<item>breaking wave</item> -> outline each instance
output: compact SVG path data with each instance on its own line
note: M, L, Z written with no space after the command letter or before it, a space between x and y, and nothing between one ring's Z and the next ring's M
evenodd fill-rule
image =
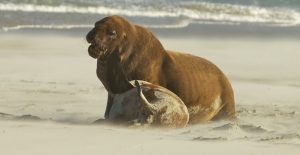
M22 29L32 29L36 28L41 29L65 29L82 28L92 28L92 25L16 25L18 26L6 27L1 28L5 31L17 30Z
M181 1L175 4L171 3L158 5L154 3L150 5L141 4L119 5L94 4L84 5L62 3L54 5L53 4L21 3L4 2L0 3L0 26L4 31L30 28L49 29L61 29L84 28L90 28L95 20L99 20L99 18L110 15L119 15L128 17L135 22L146 27L153 28L181 28L186 27L193 23L202 24L211 24L238 25L244 23L248 23L259 24L265 26L288 27L296 26L300 25L300 11L293 8L265 7L250 5L231 4L221 3L197 2L189 2Z
M169 17L189 19L193 20L216 21L244 22L272 23L276 24L289 25L300 25L300 12L292 9L276 8L265 8L254 6L249 6L229 4L211 3L205 2L183 3L169 7L152 7L142 6L120 7L96 6L82 6L62 5L54 6L48 5L26 4L20 4L8 3L6 4L0 3L0 11L12 11L35 12L60 13L68 13L91 14L96 14L107 15L116 14L125 16L158 18Z

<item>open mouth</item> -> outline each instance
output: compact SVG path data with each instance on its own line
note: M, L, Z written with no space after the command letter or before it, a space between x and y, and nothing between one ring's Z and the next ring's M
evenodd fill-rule
M106 57L110 54L109 53L108 49L102 46L100 46L96 44L91 44L88 49L88 51L91 57L96 58L94 59L99 59L103 60L107 58Z

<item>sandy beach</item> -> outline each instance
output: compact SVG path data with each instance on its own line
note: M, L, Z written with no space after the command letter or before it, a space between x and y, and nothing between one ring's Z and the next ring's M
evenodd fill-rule
M7 155L28 154L105 154L181 154L243 154L247 155L264 154L280 155L285 154L300 154L300 83L299 38L240 38L236 37L230 38L182 37L177 36L167 37L158 35L165 48L189 53L206 58L218 65L230 79L235 93L238 120L234 122L228 121L218 121L195 125L190 125L183 129L172 130L166 129L124 128L106 125L94 125L90 123L99 118L103 118L106 102L106 92L96 75L96 60L88 56L87 49L88 45L85 40L84 33L73 35L48 31L35 33L28 32L2 32L0 38L0 140L1 152Z

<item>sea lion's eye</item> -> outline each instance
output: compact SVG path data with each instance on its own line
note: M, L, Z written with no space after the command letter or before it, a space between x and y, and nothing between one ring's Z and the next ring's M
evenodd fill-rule
M110 30L109 35L111 39L115 39L117 36L117 34L115 30L112 31L111 32Z
M116 31L114 30L110 32L110 35L116 35Z

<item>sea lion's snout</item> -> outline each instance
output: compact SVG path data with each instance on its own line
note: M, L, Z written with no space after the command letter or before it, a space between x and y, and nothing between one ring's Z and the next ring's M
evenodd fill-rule
M91 31L90 30L86 36L86 40L88 43L92 43L95 38L95 29L94 27Z
M100 40L100 38L96 38L96 31L94 27L86 36L86 41L91 45L88 48L89 55L94 58L97 59L105 59L108 54L108 48L104 45L105 39L101 38L104 40Z

